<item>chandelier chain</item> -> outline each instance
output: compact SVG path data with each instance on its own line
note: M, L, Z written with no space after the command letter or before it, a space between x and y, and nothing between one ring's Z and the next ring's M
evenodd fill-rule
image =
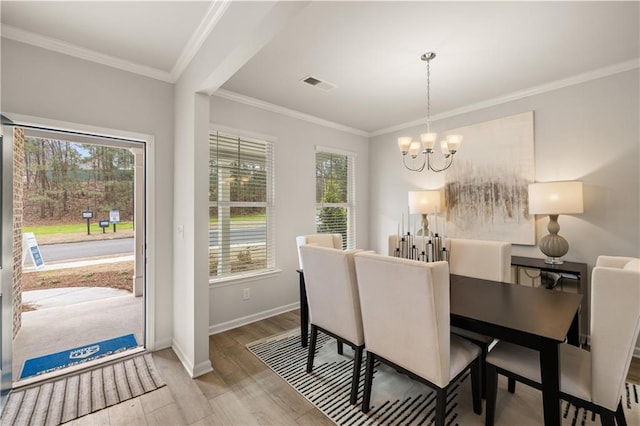
M431 109L430 102L430 60L427 60L427 132L430 132L430 113Z

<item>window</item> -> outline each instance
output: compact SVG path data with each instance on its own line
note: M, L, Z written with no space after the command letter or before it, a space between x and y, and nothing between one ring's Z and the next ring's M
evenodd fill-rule
M273 173L273 143L215 132L210 135L209 162L210 189L209 194L209 255L210 277L216 278L265 272L274 268L273 229L273 202L274 198Z
M343 237L343 248L351 249L356 247L355 234L355 190L354 155L349 153L339 153L330 149L318 148L316 154L316 227L318 233L340 233Z

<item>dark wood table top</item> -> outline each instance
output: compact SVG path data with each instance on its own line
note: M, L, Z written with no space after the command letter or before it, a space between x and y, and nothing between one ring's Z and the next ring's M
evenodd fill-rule
M582 295L502 283L463 276L451 275L451 291L450 304L451 324L513 342L513 332L520 335L516 338L521 344L534 348L539 347L541 338L560 342L564 340L582 300Z

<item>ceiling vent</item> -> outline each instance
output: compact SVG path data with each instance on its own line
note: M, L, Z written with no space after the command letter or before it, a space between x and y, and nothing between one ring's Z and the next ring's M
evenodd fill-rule
M324 81L319 78L310 75L300 80L304 83L323 90L326 91L331 91L337 87L335 84Z

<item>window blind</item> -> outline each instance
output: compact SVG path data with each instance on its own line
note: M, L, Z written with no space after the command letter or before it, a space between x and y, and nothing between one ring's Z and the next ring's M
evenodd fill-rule
M355 233L355 190L354 155L344 155L330 152L316 151L316 228L318 233L340 233L343 238L343 248L356 248Z
M273 161L273 143L215 132L210 135L209 166L209 260L211 277L222 277L263 272L274 268L273 225L274 208Z

